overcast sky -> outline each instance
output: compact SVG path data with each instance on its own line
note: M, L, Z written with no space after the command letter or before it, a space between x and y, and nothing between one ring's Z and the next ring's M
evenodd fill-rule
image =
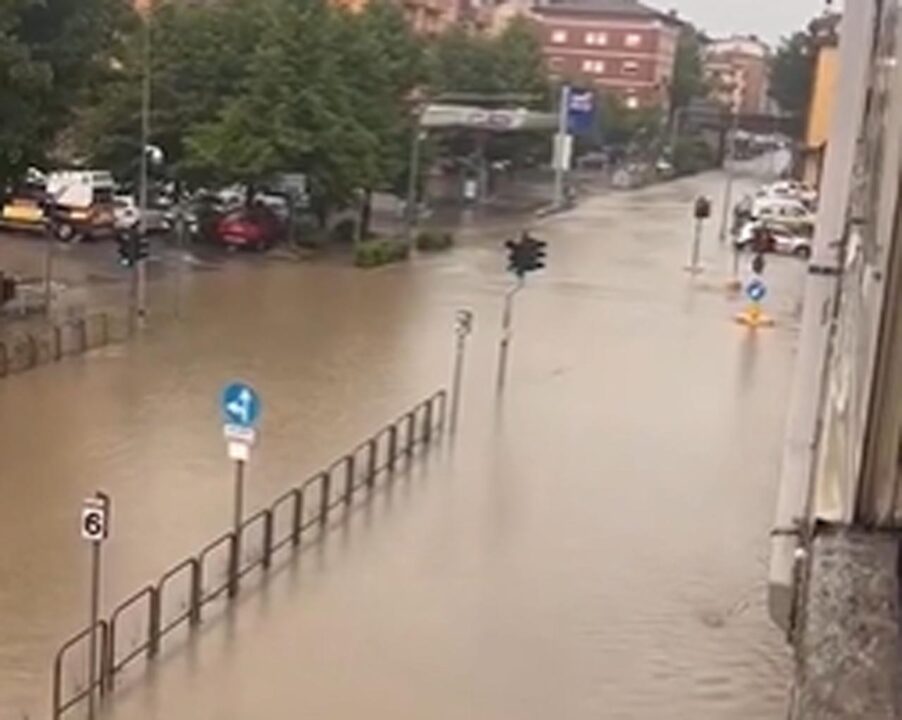
M690 20L700 28L715 36L735 34L756 34L772 44L777 42L779 38L805 26L810 19L821 12L826 0L645 0L650 4L662 10L676 9L680 15Z

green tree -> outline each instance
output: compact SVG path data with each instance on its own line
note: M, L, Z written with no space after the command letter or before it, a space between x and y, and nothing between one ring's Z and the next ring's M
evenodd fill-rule
M536 106L545 103L549 96L547 76L540 41L533 23L525 18L519 18L512 21L499 36L495 38L469 32L461 27L453 27L438 38L431 51L431 88L433 93L454 92L496 94L521 94L534 96Z
M7 182L30 164L45 161L59 132L71 122L75 103L82 90L95 80L110 61L109 51L115 46L117 35L129 20L130 12L121 0L45 0L41 2L26 0L0 0L0 182Z
M671 90L671 111L687 106L692 99L706 96L708 88L705 81L702 57L702 43L698 31L692 25L685 25L682 29L678 39Z
M332 209L350 204L359 190L368 191L388 183L401 161L405 97L417 79L416 47L397 11L379 3L357 17L333 8L323 0L284 0L274 3L240 91L228 101L216 119L198 125L188 133L186 163L191 170L219 182L238 180L253 184L281 171L301 171L307 173L314 209L323 223Z
M797 119L796 126L798 131L805 126L811 96L814 77L814 66L816 55L813 39L808 32L797 32L788 38L783 39L773 60L771 71L770 95L778 104L783 111L795 115Z
M170 164L180 170L185 152L184 139L193 126L214 120L230 98L237 93L248 73L249 63L262 34L267 0L220 0L216 3L170 3L159 7L151 18L151 142L162 147ZM140 157L141 101L141 81L144 73L143 28L136 24L124 39L115 63L85 102L78 126L77 136L82 146L95 163L113 169L118 175L129 176L136 172Z

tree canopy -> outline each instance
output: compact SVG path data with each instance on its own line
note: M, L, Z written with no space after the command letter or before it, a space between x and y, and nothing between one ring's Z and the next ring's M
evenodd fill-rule
M414 116L414 98L433 98L450 91L528 96L533 106L547 106L549 93L541 46L531 22L515 19L501 35L490 37L455 28L428 42L412 33L398 4L389 0L374 0L355 13L326 0L229 0L156 3L145 25L128 0L0 0L0 174L12 175L46 149L50 138L63 127L74 157L111 170L121 179L135 178L140 160L141 87L146 68L145 37L150 36L151 142L165 151L167 173L195 185L258 184L281 172L305 172L316 209L322 212L349 203L358 192L398 187L406 169ZM53 6L52 23L38 21ZM36 118L54 118L45 128Z
M813 37L807 32L800 31L782 40L772 63L770 94L784 112L791 113L797 116L799 128L804 127L808 112L814 78L814 66L816 55Z
M702 42L698 32L693 26L686 24L682 28L678 39L673 77L671 87L671 112L689 105L692 99L705 96L708 90L705 80L702 55Z
M438 38L430 53L431 87L435 93L450 92L464 92L494 94L520 94L533 96L537 105L545 104L549 96L549 88L541 44L532 22L524 17L514 18L498 37L473 34L462 28L454 27Z
M122 0L45 0L39 3L28 0L0 0L0 183L18 175L28 164L40 162L51 147L58 133L70 123L75 102L84 89L101 75L107 66L119 32L127 23L131 13Z

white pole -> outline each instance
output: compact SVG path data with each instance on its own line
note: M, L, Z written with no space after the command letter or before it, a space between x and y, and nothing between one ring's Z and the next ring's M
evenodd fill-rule
M836 244L844 236L856 146L862 124L874 24L875 0L859 0L847 4L841 21L836 102L825 160L822 187L811 259L806 284L800 337L789 404L774 532L772 537L769 576L769 601L771 617L782 627L788 627L794 594L794 554L798 544L798 526L806 521L811 494L819 413L833 302L840 270Z
M554 154L555 171L553 205L557 208L563 207L564 201L564 185L566 138L568 129L567 125L569 97L569 86L565 84L561 88L559 99L558 118L558 128L555 140Z

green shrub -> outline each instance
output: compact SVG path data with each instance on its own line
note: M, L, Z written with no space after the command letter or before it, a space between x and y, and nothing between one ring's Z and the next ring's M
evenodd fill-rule
M429 231L421 231L416 237L416 247L422 251L436 251L449 249L454 243L454 238L453 234L449 232Z
M366 268L375 267L407 259L409 250L406 243L402 240L391 238L379 238L381 239L369 240L361 243L356 247L354 262L357 267Z

